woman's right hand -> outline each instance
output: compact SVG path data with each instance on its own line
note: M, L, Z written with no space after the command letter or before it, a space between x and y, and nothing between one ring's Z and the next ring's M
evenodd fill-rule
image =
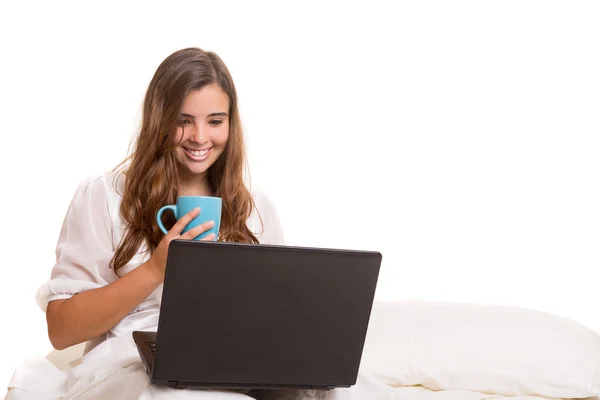
M163 238L158 245L152 255L147 262L148 266L161 282L164 280L169 245L172 240L177 239L191 240L210 229L214 226L214 221L208 221L197 226L182 234L183 229L200 213L200 208L195 208L195 209L182 216L174 225ZM214 234L211 234L200 240L210 241L214 240Z

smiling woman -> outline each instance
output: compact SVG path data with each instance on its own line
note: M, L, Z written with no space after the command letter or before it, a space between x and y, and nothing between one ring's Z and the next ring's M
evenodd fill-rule
M64 220L56 249L57 258L49 279L38 291L37 302L46 315L50 341L58 351L82 343L88 343L86 354L64 375L44 359L31 361L16 371L10 386L9 399L27 399L29 393L39 393L43 398L98 399L115 398L178 397L234 399L250 398L249 394L232 391L191 392L186 394L175 390L151 385L132 340L132 331L156 331L169 244L173 239L192 239L211 228L211 220L182 233L187 224L203 210L193 210L180 217L165 213L162 222L169 232L165 235L156 224L156 214L162 206L174 203L179 196L215 196L223 199L218 241L283 244L283 235L276 210L267 197L247 188L243 180L245 153L235 87L227 67L216 54L195 47L174 52L161 63L149 85L144 100L142 126L131 155L113 170L83 181L73 197ZM65 381L46 385L36 377L49 374Z
M222 198L222 212L219 233L221 241L258 243L259 239L249 228L247 222L256 206L256 195L251 195L243 180L245 162L245 150L235 85L227 67L217 54L190 47L173 53L160 64L148 87L144 103L144 115L140 134L133 153L129 159L130 163L123 171L127 177L120 212L128 226L123 241L119 245L111 262L111 267L118 272L133 256L141 245L147 244L151 251L155 250L163 238L163 233L154 221L158 210L166 204L175 204L177 196L187 195L202 196L216 196ZM162 218L164 227L171 229L177 221L172 213L164 213Z

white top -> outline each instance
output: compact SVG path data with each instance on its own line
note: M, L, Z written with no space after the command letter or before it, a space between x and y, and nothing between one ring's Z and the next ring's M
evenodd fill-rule
M49 301L69 298L78 293L90 289L101 287L117 279L109 264L122 238L126 228L119 211L124 185L124 175L113 172L108 172L98 176L89 177L80 183L71 201L63 223L56 249L56 263L51 272L51 278L39 288L36 298L38 304L45 313ZM252 196L260 214L260 218L254 208L247 222L248 227L262 244L283 244L284 240L281 226L277 212L271 201L260 192L253 192ZM111 337L129 334L134 330L156 330L163 287L162 283L152 294L106 334ZM143 244L136 255L119 271L121 275L130 272L148 259L150 254L143 252Z

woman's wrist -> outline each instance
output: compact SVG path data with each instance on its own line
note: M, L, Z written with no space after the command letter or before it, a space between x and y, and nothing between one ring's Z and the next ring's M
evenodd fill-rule
M147 261L143 263L140 267L148 277L151 282L157 286L164 282L164 275L160 271L154 264L154 261L151 256Z

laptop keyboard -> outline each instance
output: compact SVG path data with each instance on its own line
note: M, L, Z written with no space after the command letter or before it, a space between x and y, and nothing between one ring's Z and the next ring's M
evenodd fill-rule
M155 353L156 343L148 343L149 346L153 355L155 355Z

